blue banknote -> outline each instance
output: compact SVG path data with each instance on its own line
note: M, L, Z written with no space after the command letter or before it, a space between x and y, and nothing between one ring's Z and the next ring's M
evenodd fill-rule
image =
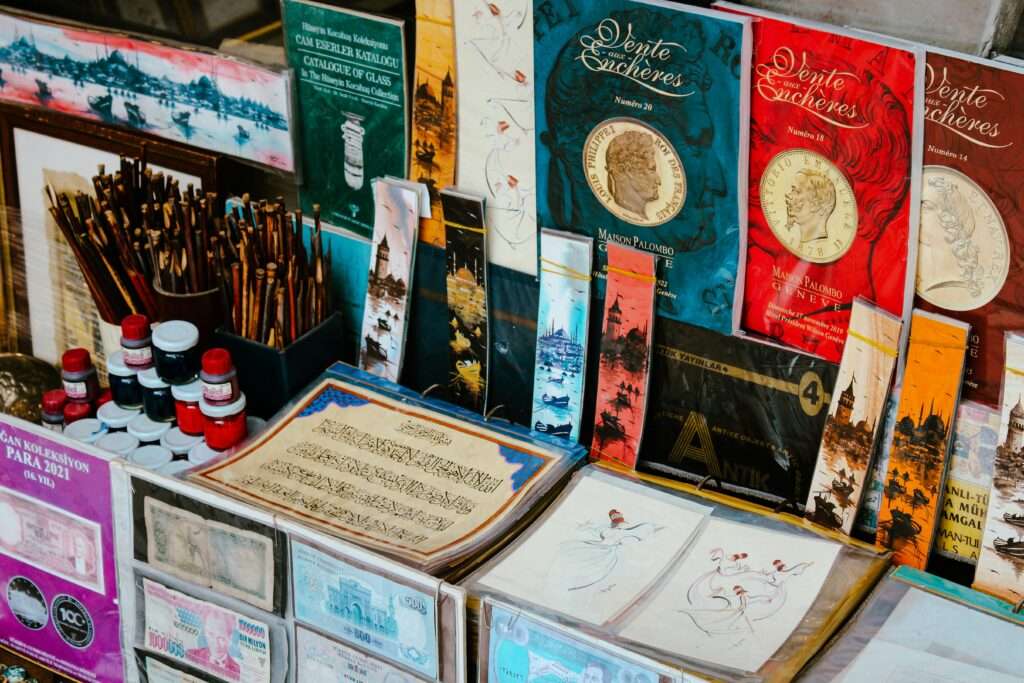
M432 678L438 678L438 640L435 596L366 571L308 545L293 541L291 547L295 619Z
M492 683L658 683L663 674L657 669L636 664L616 656L604 649L592 646L560 630L518 612L514 612L492 602L489 641L488 681Z

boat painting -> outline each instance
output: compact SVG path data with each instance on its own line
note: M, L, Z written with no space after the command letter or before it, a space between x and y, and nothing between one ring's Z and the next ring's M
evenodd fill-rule
M806 508L806 517L826 527L850 534L865 490L865 482L870 478L871 460L880 434L903 322L859 297L854 300L849 326L850 332L844 347L835 389L832 393Z
M237 157L285 171L295 171L291 127L289 72L240 61L225 55L171 46L145 39L58 24L0 12L0 68L5 74L0 86L0 100L47 109L142 131L162 138ZM244 128L246 136L237 134Z
M1011 539L1003 539L997 538L993 541L993 545L997 553L1018 558L1024 558L1024 539L1019 538L1015 540Z
M902 380L897 413L898 417L890 444L884 490L876 535L876 543L892 550L894 563L924 570L933 547L941 509L939 505L951 443L952 431L967 351L969 327L960 321L916 310L912 319L905 369Z
M1002 388L999 435L993 466L993 472L977 565L972 588L1015 604L1024 597L1024 499L1024 371L1024 335L1008 334L1005 343L1005 364Z
M597 414L591 451L595 457L616 462L630 468L635 467L644 426L652 344L652 325L654 321L655 283L655 257L648 253L610 242L607 244L608 266L604 319L600 344L600 364L597 383Z
M540 292L538 311L532 418L536 425L557 426L555 430L541 430L575 441L579 440L581 427L587 339L590 311L592 241L588 238L546 229L541 231L541 253Z
M363 343L359 357L359 366L363 370L395 382L399 381L406 342L406 325L409 309L419 211L418 194L413 190L383 179L375 184L375 219L370 266L367 277L367 289L362 326Z

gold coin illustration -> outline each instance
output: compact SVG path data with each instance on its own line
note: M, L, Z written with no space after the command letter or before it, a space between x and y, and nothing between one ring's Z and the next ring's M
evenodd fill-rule
M924 167L922 186L916 292L922 299L942 308L957 311L973 310L986 304L998 295L1008 276L1010 260L1009 240L1004 221L990 197L970 178L957 170L944 166L934 165Z
M760 198L762 209L771 230L786 249L803 260L816 263L830 263L842 257L852 245L856 236L858 221L857 205L851 185L843 174L833 163L818 153L803 149L790 149L777 154L767 165L760 182Z
M619 219L636 226L651 227L663 224L676 216L683 207L687 189L684 169L678 154L666 138L653 128L638 120L627 118L612 118L599 123L590 133L583 148L583 167L590 189L605 208Z

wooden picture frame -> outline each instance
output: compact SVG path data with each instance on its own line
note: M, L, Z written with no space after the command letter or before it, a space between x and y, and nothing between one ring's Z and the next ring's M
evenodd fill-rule
M65 144L81 158L82 151L94 150L98 159L109 163L120 155L145 158L150 165L167 170L183 181L199 182L204 190L218 192L222 166L225 162L224 157L169 142L46 111L26 109L0 103L0 167L2 199L5 206L19 211L0 212L0 262L4 265L0 293L0 303L7 302L9 316L0 317L0 344L5 339L12 340L15 350L35 355L32 330L33 307L40 316L39 301L30 301L30 283L18 280L28 272L34 249L40 249L47 237L40 233L46 223L40 205L36 202L30 215L20 215L28 188L19 188L19 161L16 137L25 136L55 144ZM60 170L60 159L53 159L51 154L42 160L55 170ZM56 361L52 348L40 357L51 362ZM56 340L37 340L37 345L45 341L49 348ZM5 320L12 329L3 330ZM52 272L55 282L60 273ZM24 220L13 220L19 216Z

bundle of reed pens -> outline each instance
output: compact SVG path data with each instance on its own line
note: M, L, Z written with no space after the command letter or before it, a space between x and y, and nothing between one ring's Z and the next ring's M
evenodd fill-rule
M314 205L314 219L308 250L302 237L303 221L301 210L287 212L283 199L251 201L248 195L243 195L241 207L236 206L225 217L227 232L233 238L230 244L231 258L224 284L232 329L237 335L281 349L323 322L331 312L328 297L331 268L330 253L324 254L319 205Z
M92 180L95 195L58 193L48 185L49 209L75 256L102 318L116 324L127 314L143 312L155 320L158 314L153 289L154 284L167 292L182 293L199 292L219 286L219 265L211 248L213 237L220 232L219 221L214 220L217 195L198 192L189 184L184 194L174 178L147 168L145 161L121 156L119 169L112 174L106 173L103 164Z

